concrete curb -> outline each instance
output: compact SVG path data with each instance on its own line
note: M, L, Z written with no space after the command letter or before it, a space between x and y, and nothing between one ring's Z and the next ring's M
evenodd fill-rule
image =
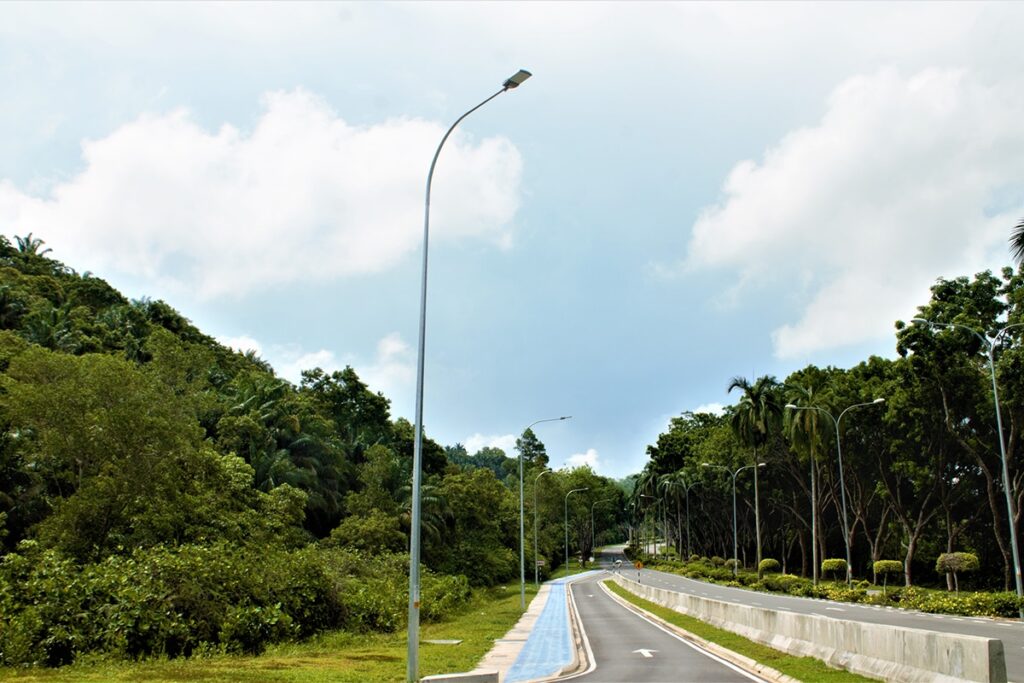
M802 683L800 681L747 657L704 639L671 623L664 620L658 616L624 599L610 590L601 582L601 588L618 603L671 631L682 638L746 671L777 683Z

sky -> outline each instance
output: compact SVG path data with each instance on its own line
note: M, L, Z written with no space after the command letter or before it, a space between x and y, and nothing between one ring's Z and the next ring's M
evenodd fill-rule
M294 383L303 369L352 367L373 388L391 399L393 415L413 419L425 181L432 156L447 127L522 67L534 76L463 120L438 160L431 201L424 418L427 434L444 445L513 447L515 436L534 421L571 414L573 419L536 425L555 467L586 465L617 479L642 469L647 448L675 415L734 403L726 389L733 376L785 375L810 363L849 368L873 354L894 357L894 320L911 318L935 281L1010 265L1007 236L1024 214L1024 3L468 3L7 3L0 5L0 234L41 237L61 262L103 278L132 298L164 299L204 331L236 349L254 350Z

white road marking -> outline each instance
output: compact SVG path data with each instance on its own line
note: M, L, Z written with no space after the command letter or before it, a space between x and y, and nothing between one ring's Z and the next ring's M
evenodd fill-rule
M653 658L653 653L658 652L655 650L643 649L633 650L633 653L639 653L645 658Z
M832 607L826 607L825 610L830 611L845 612L846 610L840 608Z

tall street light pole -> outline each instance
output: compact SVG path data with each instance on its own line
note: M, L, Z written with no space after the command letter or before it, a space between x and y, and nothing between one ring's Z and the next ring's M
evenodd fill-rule
M685 483L684 485L686 508L686 527L687 549L687 562L692 552L690 536L690 512L688 495L690 490L701 483L699 480L686 485Z
M537 563L538 553L538 513L537 490L539 481L541 477L547 474L551 474L553 470L546 470L538 474L535 479L534 492L534 553L535 575L535 586L539 586L539 572Z
M657 555L657 530L656 526L657 516L657 497L646 494L640 494L640 498L647 498L655 501L654 520L652 527L652 531L651 535L653 539L653 554L656 559ZM646 544L644 550L646 553ZM644 516L646 517L646 512Z
M520 450L519 457L519 488L520 498L519 515L520 537L520 558L521 580L521 609L525 610L525 550L524 527L524 486L523 482L524 462L523 454ZM563 416L561 417L538 420L529 425L524 431L524 434L532 429L535 425L546 422L560 421L571 419L571 416Z
M427 287L430 202L432 179L437 160L444 145L450 135L462 120L501 94L520 85L531 76L530 71L520 70L503 83L501 89L461 115L447 131L441 140L433 157L428 173L426 187L418 343L412 488L409 591L408 628L407 681L412 682L418 680L418 644L419 632L420 586L421 488L423 413L423 398Z
M915 317L911 322L922 323L933 327L957 328L967 330L976 336L986 346L992 385L999 442L1003 485L1006 501L1014 567L1016 593L1019 597L1024 595L1017 533L1015 521L1016 517L1016 510L1011 492L998 392L994 359L996 345L1003 333L1012 328L1024 326L1024 322L1009 325L1000 330L996 335L990 338L965 325L953 323L938 323ZM1019 612L1020 619L1024 619L1024 607Z
M793 404L787 404L785 409L796 410L815 410L828 416L833 422L836 434L836 440L842 508L842 516L847 566L846 570L848 587L852 585L852 566L851 557L850 534L847 518L847 509L841 446L840 429L841 419L850 411L857 408L879 405L885 402L885 398L878 398L873 401L855 404L844 409L837 418L829 411L823 408L815 406L797 406ZM812 500L812 514L814 503Z
M565 561L566 571L569 571L569 548L568 525L568 499L571 494L584 491L589 490L589 487L580 488L571 490L565 495Z
M596 505L601 503L616 500L613 498L606 498L592 503L591 510L591 525L592 545L592 549L596 544L596 535L594 523L594 509Z
M746 469L765 467L767 463L758 463L755 465L749 465L743 466L734 471L730 471L727 467L708 463L702 463L702 467L721 469L731 474L733 485L733 529L734 543L733 564L734 578L738 573L738 547L737 524L737 477L739 473Z

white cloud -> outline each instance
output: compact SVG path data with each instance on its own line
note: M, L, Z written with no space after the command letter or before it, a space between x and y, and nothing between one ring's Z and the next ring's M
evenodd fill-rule
M252 350L272 365L278 375L296 384L300 382L302 371L319 367L329 373L340 370L347 365L352 366L371 391L380 392L395 402L397 396L412 393L415 374L415 361L413 349L396 333L391 333L379 340L372 360L364 359L351 355L340 358L332 351L327 349L309 351L296 344L282 346L273 344L266 348L258 341L247 336L217 338L219 342L234 349L242 351Z
M567 465L571 468L584 466L588 466L596 472L599 466L599 456L597 450L593 448L589 448L585 453L572 454L567 460Z
M725 407L722 403L712 402L714 403L703 404L692 410L693 413L708 413L721 416L725 411Z
M209 297L263 290L292 281L322 280L382 271L420 248L426 163L444 131L439 123L398 118L362 128L346 123L320 98L304 90L265 94L262 113L249 132L226 124L216 131L203 130L186 110L140 117L101 139L82 143L82 172L55 186L46 197L31 196L8 181L0 181L0 225L6 232L43 234L55 252L74 254L76 266L145 278ZM445 146L444 164L438 166L432 204L432 236L451 239L472 237L507 246L510 224L517 210L522 158L507 138L495 137L474 141L457 131Z
M413 349L403 341L398 333L391 333L378 342L374 361L358 371L361 377L372 390L381 392L394 401L399 394L408 394L414 392L415 372L415 354Z
M485 435L478 433L465 438L462 442L467 452L471 455L475 454L483 448L488 447L499 448L505 452L508 456L513 457L515 453L515 449L516 435L512 434L498 435Z
M726 298L737 297L750 286L777 288L780 294L799 297L805 304L800 317L777 328L772 336L777 357L791 357L817 350L882 338L891 333L893 320L908 317L928 298L928 287L940 274L957 275L1007 263L1006 241L1010 228L1024 212L1024 89L1019 82L983 83L966 71L930 69L905 78L892 69L850 79L834 90L820 124L791 132L765 153L761 163L748 160L737 163L724 183L722 201L706 208L694 226L686 264L690 268L722 267L735 270L738 284Z
M252 351L259 357L262 353L262 346L257 340L244 335L234 337L218 337L216 338L219 343L233 350L243 353Z

